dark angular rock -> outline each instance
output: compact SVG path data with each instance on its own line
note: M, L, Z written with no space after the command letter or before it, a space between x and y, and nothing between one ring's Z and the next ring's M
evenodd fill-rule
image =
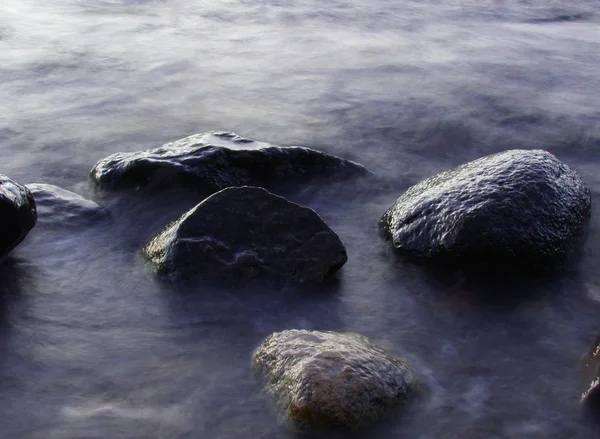
M347 260L346 250L341 240L312 209L300 206L261 188L251 187L237 187L225 189L209 197L169 225L144 248L143 252L159 271L176 278L188 279L232 281L249 280L265 281L269 283L307 283L318 282L339 269Z
M0 258L4 257L21 242L35 225L37 220L36 205L33 197L29 190L24 186L3 175L0 174L0 227L2 231L0 238Z
M358 428L374 421L384 412L395 406L402 405L419 386L414 373L407 364L374 344L367 338L358 334L313 331L307 330L288 330L270 335L253 354L253 365L265 380L267 392L274 398L288 420L304 426Z
M34 197L36 203L39 222L59 227L74 227L93 223L97 221L107 220L108 216L107 212L95 202L84 198L77 194L53 185L34 183L26 185Z
M546 269L564 262L581 241L587 227L591 208L590 192L577 173L546 151L511 150L478 159L425 180L408 189L385 213L380 222L380 230L385 238L392 241L395 248L408 255L457 261L490 267L507 266L526 269Z
M151 186L155 188L172 186L176 184L185 184L196 187L207 192L212 193L227 187L249 185L268 188L291 187L316 181L332 180L367 174L365 168L353 162L305 147L280 147L243 138L231 132L207 132L182 139L152 150L114 154L100 161L91 171L91 176L102 188L119 188Z

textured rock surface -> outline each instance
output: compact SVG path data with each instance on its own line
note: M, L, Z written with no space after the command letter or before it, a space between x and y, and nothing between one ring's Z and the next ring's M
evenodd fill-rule
M35 199L38 215L38 220L42 223L48 224L59 227L70 227L88 224L99 221L108 219L108 214L103 208L93 201L84 198L77 194L53 185L34 183L26 185Z
M392 241L395 248L409 254L425 257L450 257L480 263L496 263L520 266L524 268L540 268L560 262L573 250L585 231L591 208L590 191L576 173L550 153L540 150L510 150L473 161L425 180L408 189L383 216L380 222L380 228L384 237Z
M253 365L265 380L267 391L276 401L289 420L309 426L334 426L357 428L374 421L384 412L392 407L403 403L418 387L415 375L407 364L374 344L368 338L352 333L341 333L300 330L287 330L270 335L256 350L253 357Z
M300 206L261 188L251 187L237 187L225 189L209 197L169 225L144 248L144 253L160 272L168 273L173 277L221 280L225 281L252 280L301 283L318 282L339 269L347 261L347 254L342 241L313 210Z
M4 257L21 242L35 225L37 220L36 205L33 197L29 190L24 186L3 175L0 174L0 222L2 233L0 236L0 257Z
M225 132L210 132L191 136L168 144L156 149L137 152L114 154L100 161L91 171L92 178L102 187L116 188L150 186L156 187L170 186L176 183L185 183L212 192L233 186L251 185L269 188L309 183L315 180L330 180L365 174L367 170L358 164L305 147L280 147L243 138L233 133Z

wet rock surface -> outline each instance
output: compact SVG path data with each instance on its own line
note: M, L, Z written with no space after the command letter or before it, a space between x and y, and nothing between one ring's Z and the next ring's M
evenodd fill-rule
M168 187L177 184L193 186L209 194L228 187L248 185L263 187L271 190L295 187L317 181L330 181L368 174L365 168L356 163L309 148L297 146L281 147L244 138L230 132L207 132L182 139L152 150L114 154L98 162L91 172L92 177L102 188L135 188L149 186L153 188Z
M509 266L527 269L543 269L556 266L564 261L580 243L587 227L591 206L590 192L577 173L548 152L540 150L510 150L481 158L427 179L409 188L385 213L380 222L380 230L385 238L392 241L395 248L405 254L419 257L449 260L484 266Z
M320 282L341 268L347 260L346 250L341 240L312 209L300 206L261 188L251 187L238 187L225 189L209 197L170 224L144 248L143 252L159 272L168 274L171 278L181 280L213 280L227 282L244 280L271 283L294 283L298 284Z
M418 387L416 376L407 364L371 342L368 338L354 333L341 333L304 330L288 330L272 334L255 350L253 357L253 365L265 382L267 391L275 400L287 419L301 426L359 428L374 421L382 414L395 406L402 405Z
M33 197L30 191L23 185L18 183L4 175L0 174L0 224L2 232L0 236L0 258L3 258L21 242L35 225L37 220L36 205Z
M77 194L54 185L38 183L33 183L27 185L35 200L37 208L39 222L58 227L75 227L94 223L108 219L108 214L100 205Z

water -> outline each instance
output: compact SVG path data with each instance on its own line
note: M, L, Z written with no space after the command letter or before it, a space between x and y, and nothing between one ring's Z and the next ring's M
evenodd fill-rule
M315 208L344 240L350 256L333 291L298 294L290 292L183 291L158 282L144 264L137 250L160 227L198 201L183 197L157 203L143 198L102 200L113 213L113 224L86 229L55 231L38 224L0 271L0 417L2 438L293 438L263 394L249 367L252 350L271 332L293 327L362 332L414 364L430 392L401 418L394 414L360 438L589 438L593 432L580 417L577 405L582 383L580 360L598 334L600 277L597 273L600 221L594 208L585 254L577 269L546 281L523 280L509 287L472 284L397 260L375 232L379 216L407 186L436 172L483 155L513 147L548 149L581 173L598 204L600 147L600 19L595 2L521 1L476 2L472 1L346 0L318 1L60 0L3 0L0 10L0 144L2 172L24 183L46 182L93 197L87 174L96 161L111 153L149 148L199 131L223 129L271 143L308 145L361 162L381 177L381 188L364 188L352 183L296 195L296 199ZM480 300L493 290L524 296L519 300Z

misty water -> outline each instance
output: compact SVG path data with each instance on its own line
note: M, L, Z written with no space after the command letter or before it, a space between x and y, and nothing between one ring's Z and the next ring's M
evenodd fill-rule
M594 432L579 412L579 399L587 378L581 374L581 359L600 332L599 215L594 207L583 257L573 269L544 279L514 279L509 282L471 282L455 273L440 273L397 258L377 234L377 221L386 208L411 184L454 165L509 148L546 149L580 173L590 188L595 206L600 190L600 15L594 1L346 0L204 0L3 0L0 5L0 171L21 183L48 182L97 200L111 212L112 222L91 227L50 228L40 222L4 263L0 272L0 438L293 438L296 434L283 424L250 368L251 353L270 332L294 328L361 332L411 363L429 390L418 402L383 419L374 429L355 434L361 438L588 438ZM201 200L177 191L163 195L133 194L99 197L89 180L89 171L98 160L114 152L147 149L191 134L211 130L228 130L250 138L282 145L306 145L362 163L377 175L376 185L358 181L307 189L289 197L315 209L344 241L350 258L334 282L318 291L222 290L172 286L154 277L138 249L165 224Z

